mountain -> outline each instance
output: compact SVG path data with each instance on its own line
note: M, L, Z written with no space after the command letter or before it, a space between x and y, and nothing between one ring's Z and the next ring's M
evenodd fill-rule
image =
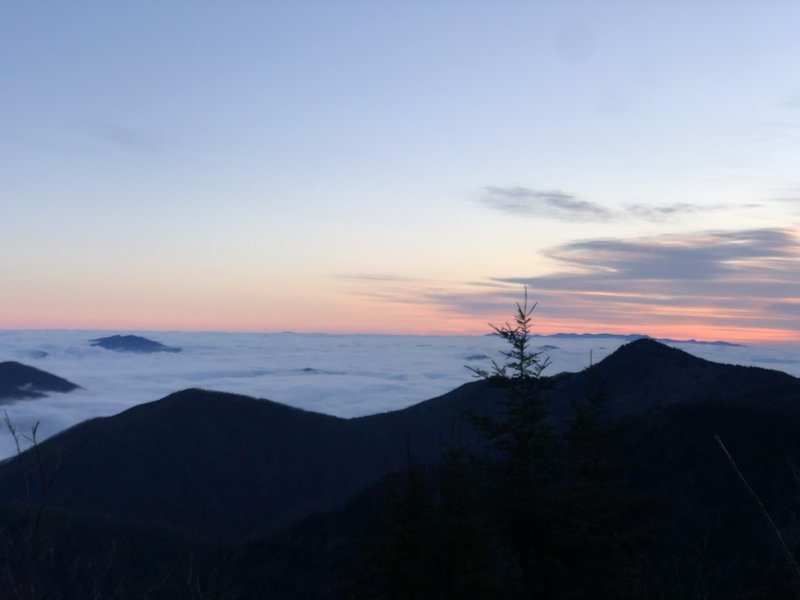
M48 497L52 506L68 512L171 527L208 540L243 540L268 534L315 512L340 506L361 489L405 464L410 453L420 463L436 462L442 450L456 443L474 449L484 441L463 416L468 413L496 416L502 409L503 388L490 382L471 382L443 396L397 411L351 419L344 419L296 409L266 400L191 388L111 417L89 420L43 442L39 448L49 469L60 455L65 465ZM773 370L715 364L645 338L625 345L589 371L555 376L544 382L552 388L551 410L556 421L566 419L596 381L604 382L609 396L608 412L611 417L636 417L675 404L729 403L795 410L800 403L800 380ZM13 461L0 465L0 501L22 501L17 467Z
M85 422L39 444L42 472L32 451L0 464L1 557L21 546L6 532L25 529L23 505L40 497L36 479L25 474L58 472L46 495L41 549L29 582L60 591L51 597L232 597L326 598L369 597L336 592L335 587L375 546L364 545L376 531L386 531L386 507L397 506L405 475L391 474L411 464L425 465L429 499L435 502L442 450L456 444L481 455L485 437L469 426L466 413L495 417L503 411L504 382L494 380L469 383L444 395L402 410L353 419L337 418L238 395L192 389L107 417ZM712 363L647 338L627 344L589 370L544 378L553 421L561 424L592 389L605 387L607 416L622 425L611 439L613 469L624 469L625 489L648 500L638 514L623 518L618 531L647 537L646 573L631 569L654 597L685 597L728 598L785 598L792 582L762 514L714 439L720 437L767 507L791 548L800 548L800 526L797 521L796 464L800 463L800 380L777 371ZM471 479L461 491L485 490L488 512L497 500L491 480ZM579 537L573 561L592 538Z
M648 338L642 338L624 345L591 369L575 374L562 374L554 377L554 401L552 405L554 414L563 416L571 410L571 404L581 400L592 385L603 385L609 398L608 411L614 417L641 414L658 407L674 404L705 402L729 402L766 405L794 411L800 410L800 380L783 372L756 367L737 366L717 363L696 357L682 350L668 346Z
M92 346L98 347L119 352L147 353L162 352L170 352L174 353L181 352L182 348L170 347L144 337L133 335L115 335L111 336L90 340Z
M58 459L65 464L49 497L52 505L75 514L102 515L137 522L146 522L187 531L208 539L236 540L266 534L315 511L337 507L369 483L403 465L410 450L423 462L431 461L464 429L460 409L478 406L498 392L481 383L466 385L438 399L401 411L348 420L289 407L274 402L225 393L191 389L176 393L158 401L136 406L116 416L92 419L54 436L39 446L47 468L52 470ZM23 501L17 469L9 464L0 465L0 500Z
M0 362L0 404L15 400L39 398L50 392L69 392L80 387L67 380L42 370L13 361Z
M640 339L654 339L665 344L672 343L721 346L732 347L741 347L744 345L723 341L699 341L694 339L682 340L676 340L668 338L653 338L644 334L613 334L607 333L593 334L585 333L581 334L571 333L558 333L547 335L534 335L533 338L543 338L566 339L573 340L577 339L582 340L586 339L593 340L603 340L608 339L634 341Z
M756 490L796 557L800 554L800 525L797 520L797 470L791 466L800 458L800 413L789 413L765 406L702 401L694 404L674 404L626 419L613 442L612 459L624 467L625 488L639 509L612 534L643 536L646 570L638 573L635 561L625 565L633 577L641 579L640 595L557 595L544 597L699 598L726 600L733 598L796 598L797 582L759 508L714 439L717 435L725 442L751 486ZM399 524L391 519L393 507L396 515L399 495L406 489L402 472L367 489L341 510L307 518L288 531L241 547L236 570L237 597L326 598L368 597L372 595L347 593L347 577L371 572L369 558L379 553L375 546L392 539L385 527ZM437 489L435 469L427 480L429 508L441 491ZM434 580L449 575L447 557L429 577ZM599 537L597 529L584 538L588 545ZM490 502L478 510L490 512L494 501L489 491ZM482 488L480 479L467 489ZM424 565L418 566L416 576L421 578ZM456 525L444 531L463 532ZM336 592L345 576L345 590ZM475 597L508 597L499 594ZM438 475L439 485L448 480ZM450 594L438 597L463 597Z

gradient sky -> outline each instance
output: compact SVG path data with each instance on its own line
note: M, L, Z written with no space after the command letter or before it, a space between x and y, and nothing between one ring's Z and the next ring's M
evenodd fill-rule
M57 328L449 333L478 333L507 316L525 284L537 307L537 331L638 332L673 338L800 341L800 5L796 2L494 2L205 1L71 2L3 0L0 11L0 328Z

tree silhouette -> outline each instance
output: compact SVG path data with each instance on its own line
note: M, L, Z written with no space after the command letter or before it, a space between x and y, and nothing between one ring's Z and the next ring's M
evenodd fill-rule
M513 322L491 327L510 347L502 353L505 363L492 362L491 369L470 369L478 377L505 388L504 412L499 420L473 415L472 422L486 435L492 449L486 468L499 546L508 550L502 577L505 597L533 597L584 598L602 592L614 597L629 592L635 575L629 575L637 561L638 539L630 533L637 510L637 498L624 487L618 462L614 457L613 440L618 431L603 418L608 397L604 383L598 380L592 367L588 370L589 383L584 402L576 405L562 435L556 433L548 411L550 380L542 375L551 362L532 346L532 315L537 304L530 304L526 288L522 303L517 303Z
M470 368L474 374L504 388L507 394L503 402L504 413L499 420L481 416L472 416L472 422L488 437L492 450L488 467L491 474L494 514L499 533L510 553L510 560L502 561L503 578L509 586L506 593L510 597L548 592L563 570L556 549L555 528L559 514L556 501L562 479L559 475L563 465L561 447L548 420L546 383L542 376L551 361L532 348L532 315L537 304L530 305L526 288L522 302L516 304L513 322L490 326L511 348L500 352L506 361L501 364L493 360L490 370Z

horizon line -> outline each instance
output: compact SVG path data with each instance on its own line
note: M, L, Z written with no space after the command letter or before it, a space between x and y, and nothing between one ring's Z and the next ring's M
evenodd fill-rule
M427 337L489 337L497 335L493 330L482 333L424 332L352 332L330 331L260 330L190 329L167 329L163 328L143 329L136 328L124 329L73 327L0 327L0 331L79 332L98 332L138 334L145 333L204 334L287 335L330 336L352 336ZM719 338L704 338L692 337L681 339L662 336L656 336L640 332L620 333L606 331L595 332L559 331L552 333L530 333L530 337L557 338L567 336L582 338L611 337L616 338L646 338L658 341L666 341L677 343L723 344L742 346L748 345L742 341ZM751 339L748 343L799 343L788 340Z

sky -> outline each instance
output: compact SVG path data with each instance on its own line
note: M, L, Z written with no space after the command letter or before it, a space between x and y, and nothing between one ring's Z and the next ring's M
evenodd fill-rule
M314 1L1 1L0 16L0 328L476 334L507 318L527 286L539 331L643 333L660 337L798 343L800 329L800 4L794 2L706 2Z

